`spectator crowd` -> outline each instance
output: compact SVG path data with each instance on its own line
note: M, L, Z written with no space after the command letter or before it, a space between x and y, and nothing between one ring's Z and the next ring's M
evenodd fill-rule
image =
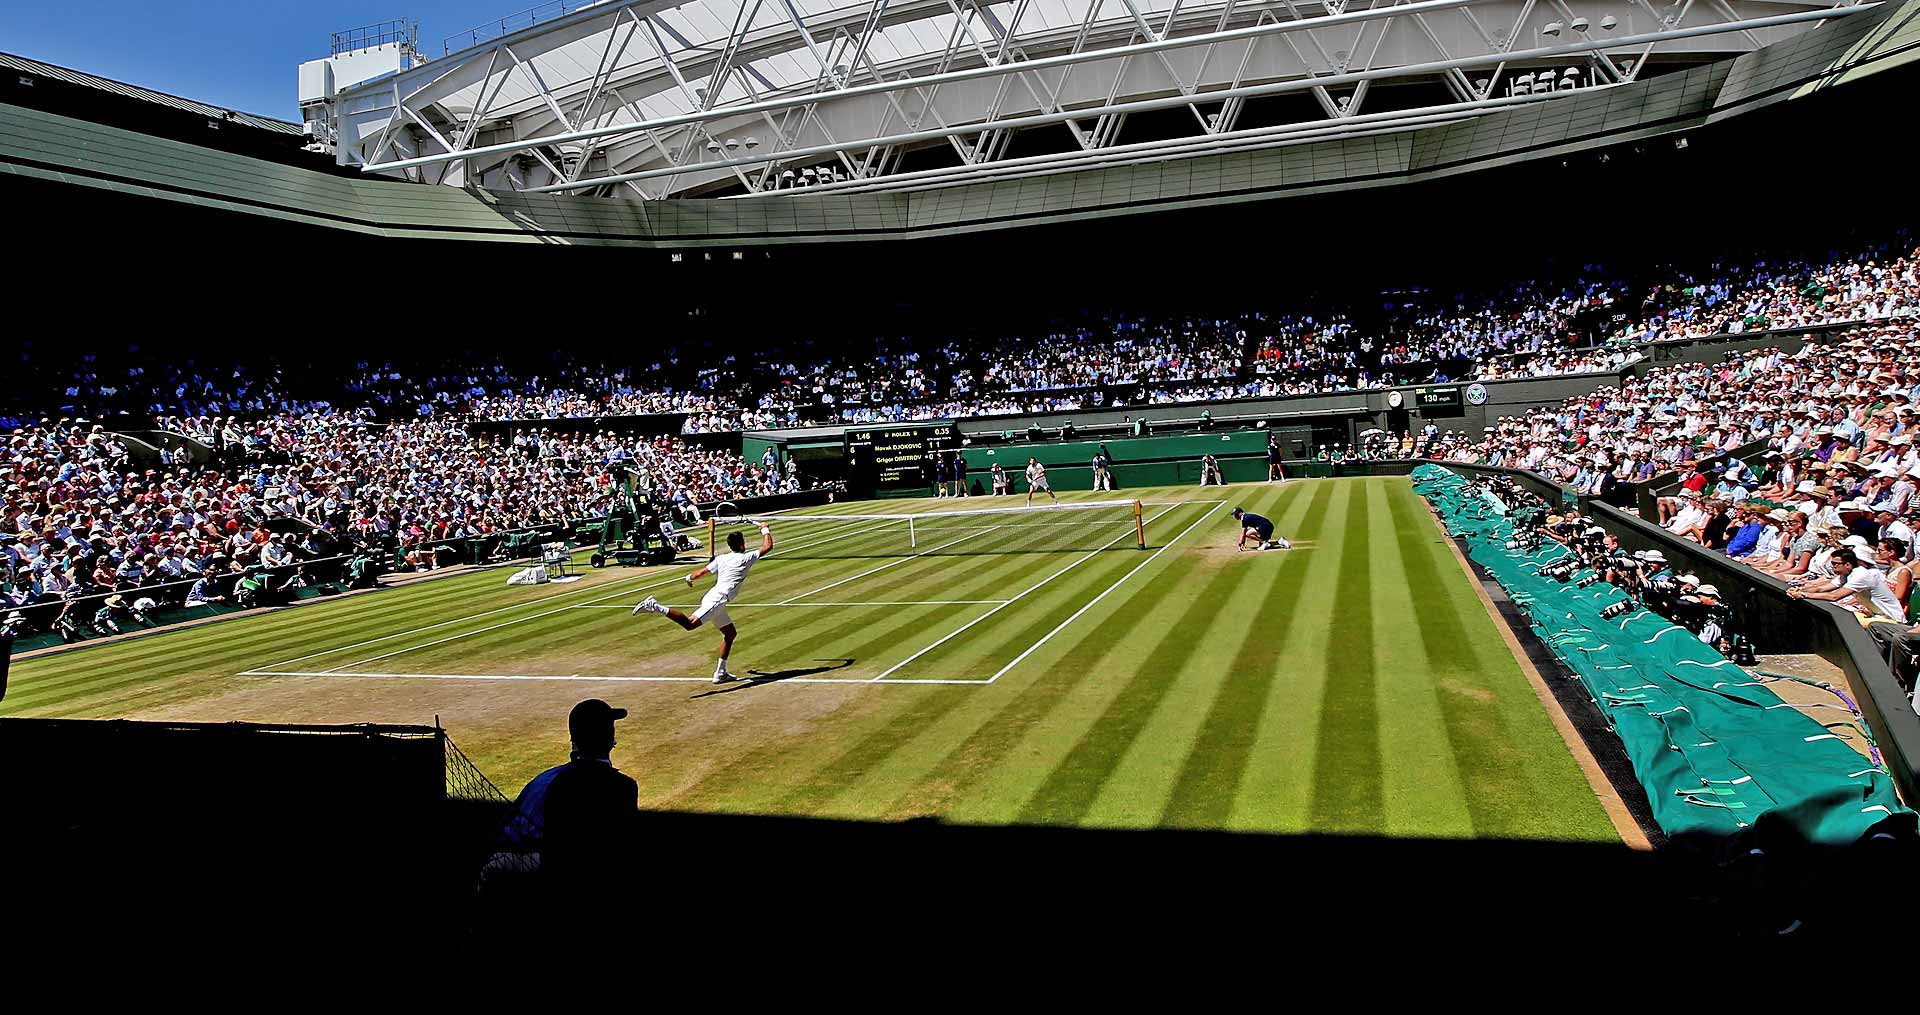
M1369 303L1323 299L1314 310L1217 314L1106 315L970 336L887 336L860 341L768 336L743 349L718 340L652 342L644 355L616 362L553 350L405 355L340 363L309 353L217 354L130 343L114 352L69 353L22 343L16 383L0 394L0 423L11 429L52 411L74 418L167 417L182 432L204 434L208 426L281 415L369 414L382 420L557 420L651 413L681 414L683 433L715 433L817 424L957 418L1303 394L1423 383L1618 371L1639 359L1647 343L1848 322L1872 323L1913 312L1912 247L1889 244L1815 257L1640 270L1638 283L1589 264L1571 282L1523 282L1487 292L1388 291Z
M691 444L683 436L808 424L960 417L1286 395L1427 381L1621 371L1651 342L1836 323L1857 325L1836 341L1811 343L1793 355L1767 347L1714 362L1665 366L1467 435L1433 429L1329 456L1393 453L1524 468L1593 496L1678 474L1687 493L1662 506L1660 522L1683 535L1831 593L1829 557L1792 553L1795 542L1839 527L1905 566L1913 559L1920 460L1914 441L1920 271L1910 245L1807 260L1715 265L1635 287L1594 267L1570 284L1520 284L1486 295L1397 292L1370 306L1332 306L1312 312L1090 317L1029 332L924 341L900 335L859 343L790 338L745 352L717 344L651 346L644 363L591 361L560 352L325 363L291 353L174 355L130 342L122 353L58 354L23 342L0 465L0 548L6 609L168 584L191 590L199 581L341 557L378 542L411 566L434 566L433 544L607 514L618 496L608 465L630 460L648 497L677 506L795 490L801 481L789 468ZM682 437L633 438L567 421L649 413L683 414ZM159 461L134 466L127 446L108 431L148 429L189 438L216 451L211 461L163 438ZM1755 443L1765 449L1702 472L1698 462ZM494 437L476 435L475 423L517 422ZM1783 525L1804 514L1808 532L1790 539ZM1901 618L1908 585L1896 579Z

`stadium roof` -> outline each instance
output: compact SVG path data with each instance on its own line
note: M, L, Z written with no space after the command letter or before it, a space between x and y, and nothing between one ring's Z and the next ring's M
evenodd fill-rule
M226 120L269 131L299 136L305 131L301 125L212 105L11 54L0 52L0 69L93 89L121 97L152 103L218 120Z
M1735 56L1875 5L1835 6L1831 0L1739 0L1658 8L1642 0L1339 0L863 0L607 0L339 93L331 113L341 162L429 182L537 192L582 192L652 199L667 196L771 196L796 186L829 192L923 189L1134 162L1401 132L1630 83L1660 60L1684 66ZM1383 84L1421 84L1412 101L1368 90ZM1154 120L1128 117L1161 110L1174 114Z

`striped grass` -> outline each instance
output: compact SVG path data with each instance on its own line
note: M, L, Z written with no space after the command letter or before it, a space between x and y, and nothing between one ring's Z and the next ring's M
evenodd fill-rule
M1378 478L1146 490L1154 554L1060 543L1064 526L987 533L929 554L851 535L832 544L839 556L774 555L752 573L746 603L819 600L873 605L806 609L740 606L734 670L807 675L848 683L639 683L389 679L368 673L697 677L710 671L715 636L615 610L653 591L669 602L694 602L698 594L677 582L688 566L596 571L574 587L507 588L493 571L15 662L3 715L418 723L440 716L464 750L509 791L564 755L564 710L579 697L601 696L631 709L614 761L639 780L646 805L706 811L1037 824L1614 841L1612 828L1477 596L1405 480ZM1222 495L1274 519L1298 549L1239 554ZM981 683L873 687L853 682L884 673L888 684L958 678ZM932 501L885 503L888 512L956 507ZM247 676L262 668L331 673L324 676ZM849 525L808 531L815 538L857 531Z

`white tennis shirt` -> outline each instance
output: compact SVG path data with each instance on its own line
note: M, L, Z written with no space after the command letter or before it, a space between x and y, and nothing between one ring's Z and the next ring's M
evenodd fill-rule
M741 588L752 565L762 558L758 549L743 553L728 553L717 556L713 562L712 569L716 576L716 583L712 591L730 601Z

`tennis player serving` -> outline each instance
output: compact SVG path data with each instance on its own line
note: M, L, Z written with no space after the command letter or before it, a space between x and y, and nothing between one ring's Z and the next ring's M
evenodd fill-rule
M762 538L760 548L747 553L743 535L737 531L727 534L726 541L730 552L716 556L710 564L687 576L686 581L690 587L709 574L717 575L715 585L705 594L698 609L690 616L678 610L660 605L651 595L633 609L633 615L645 612L662 614L689 631L706 624L717 627L723 638L713 679L717 685L738 679L727 670L727 661L738 632L725 606L737 597L752 566L772 550L775 541L767 524L757 524Z

